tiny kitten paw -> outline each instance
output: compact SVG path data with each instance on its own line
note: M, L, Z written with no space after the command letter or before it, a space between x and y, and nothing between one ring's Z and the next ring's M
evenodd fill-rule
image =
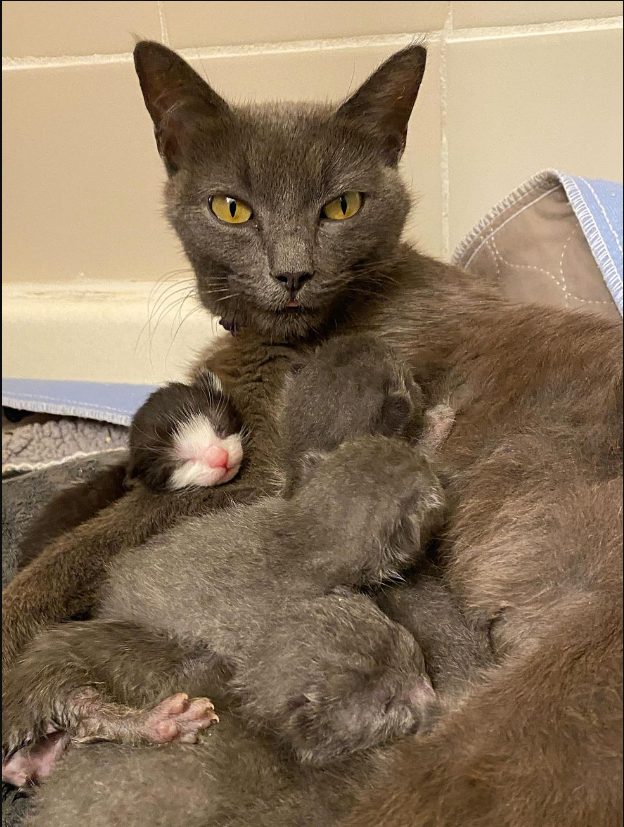
M146 741L163 744L178 741L184 743L196 743L200 732L219 720L210 701L206 698L197 698L189 699L185 693L179 693L166 699L151 710L147 711L138 717L137 726Z
M70 736L66 733L48 726L48 732L39 740L30 746L19 749L6 757L3 756L2 767L2 780L19 787L32 786L49 775L58 759L69 745Z

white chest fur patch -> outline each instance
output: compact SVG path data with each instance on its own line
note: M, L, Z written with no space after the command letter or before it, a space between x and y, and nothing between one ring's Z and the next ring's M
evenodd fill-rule
M217 435L209 418L202 414L195 414L178 426L173 436L172 452L176 467L169 481L169 487L175 490L195 486L210 487L228 482L238 473L243 456L241 437L239 433L233 434L223 439Z

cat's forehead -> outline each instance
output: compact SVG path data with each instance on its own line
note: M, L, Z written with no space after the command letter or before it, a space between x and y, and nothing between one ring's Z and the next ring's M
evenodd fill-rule
M236 145L233 149L234 155L238 154L240 165L252 189L266 191L279 182L281 190L301 191L302 186L311 195L317 190L351 185L365 177L377 176L380 170L379 161L363 139L336 118L334 109L330 106L298 104L287 104L241 107L236 110Z

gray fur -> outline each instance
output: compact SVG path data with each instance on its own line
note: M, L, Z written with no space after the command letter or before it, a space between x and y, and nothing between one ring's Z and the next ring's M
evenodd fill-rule
M135 63L148 109L154 122L158 144L170 176L167 188L168 215L197 274L198 291L202 302L228 325L248 326L279 339L306 338L348 309L348 289L378 270L377 283L383 288L385 264L393 257L410 202L395 166L404 146L407 123L425 68L425 49L416 46L394 56L383 70L338 110L329 106L231 106L218 96L181 58L159 44L143 42L135 49ZM215 194L234 195L254 209L253 220L233 226L218 220L209 209L209 198ZM366 193L361 211L346 221L322 220L322 206L348 189ZM299 308L294 312L286 306L291 296L278 277L285 273L306 273L312 275L298 292Z
M416 389L389 349L364 336L340 338L323 348L289 382L281 415L291 443L297 442L296 463L306 456L301 482L288 500L277 497L188 521L137 550L126 553L112 570L96 623L74 625L41 637L8 677L4 695L3 733L9 752L45 734L45 726L53 722L75 734L132 740L137 734L118 729L119 712L106 707L106 714L116 716L112 729L96 721L89 730L84 721L97 719L95 690L104 679L99 655L123 672L124 666L115 651L115 623L139 630L133 645L126 634L124 645L140 661L153 647L144 632L154 630L167 649L180 647L176 658L164 651L171 672L189 679L179 664L197 660L208 676L217 661L234 674L230 685L247 720L282 737L305 762L324 763L346 753L363 749L420 728L433 699L420 649L406 629L388 620L369 599L349 590L385 581L416 560L444 513L444 493L427 457L402 434L411 427ZM333 403L332 429L318 433L295 427L309 407L323 412ZM369 372L366 393L360 394L358 378L364 357L377 367ZM60 669L54 666L62 647L69 653ZM23 707L19 700L26 690L30 703ZM395 439L377 433L394 431ZM325 386L317 380L327 374Z
M263 827L333 827L354 803L356 790L377 774L376 757L366 752L328 768L311 767L294 761L267 735L252 734L239 718L227 715L196 746L172 744L166 747L130 746L114 744L99 744L76 748L69 752L37 795L34 813L27 823L29 827L109 827L116 824L125 827Z

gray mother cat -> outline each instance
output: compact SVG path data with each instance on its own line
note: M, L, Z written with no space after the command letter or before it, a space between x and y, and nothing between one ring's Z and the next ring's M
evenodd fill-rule
M400 349L431 405L448 399L458 418L441 454L449 473L449 516L445 533L445 578L463 614L490 634L499 663L486 680L466 685L462 702L446 714L430 737L408 739L384 753L380 772L365 772L360 804L352 813L348 827L456 827L457 823L492 827L620 827L622 818L621 691L622 653L622 328L592 315L512 305L462 271L427 258L400 240L410 201L396 169L404 145L408 120L423 76L426 52L416 45L393 56L340 107L231 107L181 59L160 45L143 43L136 50L137 69L168 173L168 211L195 269L201 301L239 331L206 360L232 395L252 438L246 467L234 483L191 496L156 496L139 488L47 548L5 591L3 661L11 662L42 628L93 608L106 565L120 549L138 545L182 517L265 492L277 449L273 433L274 402L289 366L305 348L339 332L374 331ZM93 824L121 808L139 813L149 804L137 792L141 769L122 752L108 752L112 770L85 818ZM273 752L277 787L238 777L241 792L224 821L230 824L268 823L281 806L280 785L299 772ZM56 823L51 815L85 813L83 795L73 798L72 786L91 776L95 759L85 755L51 780L41 799L41 823ZM229 794L233 775L224 759L214 785ZM224 824L222 807L207 811L204 825ZM352 788L345 783L343 799L348 807ZM308 799L312 820L320 807ZM216 745L218 726L208 740Z

